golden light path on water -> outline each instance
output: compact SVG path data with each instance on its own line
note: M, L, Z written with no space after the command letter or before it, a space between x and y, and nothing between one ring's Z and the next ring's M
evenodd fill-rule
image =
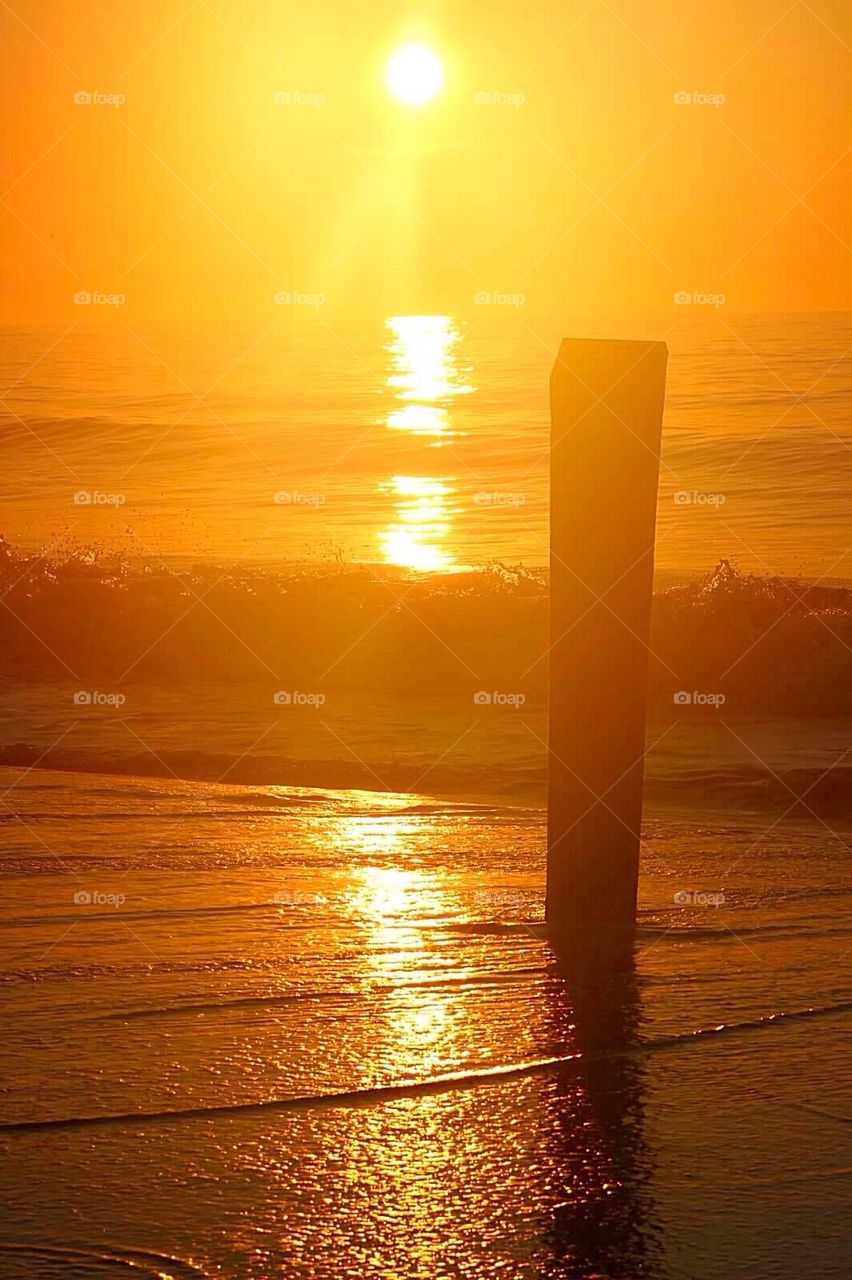
M374 1057L392 1062L394 1071L408 1078L439 1071L447 1053L464 1038L465 1006L454 992L436 990L435 983L443 967L433 954L431 926L443 920L457 920L464 909L461 898L433 868L399 865L405 862L423 820L385 815L374 818L362 815L337 819L338 843L349 850L352 861L346 911L364 932L364 954L375 982L404 990L399 997L388 995L386 1017L373 1017Z
M460 434L451 421L452 400L475 389L467 383L456 350L462 334L450 316L413 315L388 318L390 369L385 383L396 401L386 418L387 429L407 432L435 448L445 445ZM455 489L446 479L421 475L394 475L380 487L395 500L395 520L377 535L385 562L420 571L449 571L458 566L449 546L453 517L459 510L451 505Z
M378 534L385 560L389 563L422 571L448 570L456 566L452 552L438 544L448 539L451 529L451 516L453 512L447 501L454 489L442 481L421 477L395 476L383 487L396 496L396 521Z

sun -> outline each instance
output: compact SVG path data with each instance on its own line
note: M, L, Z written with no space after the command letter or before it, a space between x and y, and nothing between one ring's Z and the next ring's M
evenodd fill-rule
M425 45L411 44L397 50L389 59L386 69L386 82L389 92L401 102L413 106L420 106L431 100L439 91L443 82L443 67L436 54Z

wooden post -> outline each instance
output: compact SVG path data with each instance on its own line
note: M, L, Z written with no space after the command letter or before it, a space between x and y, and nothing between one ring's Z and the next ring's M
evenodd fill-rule
M664 342L565 340L552 373L549 758L547 920L552 935L563 945L631 937L635 922L644 765L648 657L661 430L667 356Z

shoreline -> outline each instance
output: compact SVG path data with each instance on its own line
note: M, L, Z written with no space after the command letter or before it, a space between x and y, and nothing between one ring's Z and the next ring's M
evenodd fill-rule
M81 768L78 763L53 764L27 759L25 752L16 760L0 747L0 774L49 776L78 780L81 788L98 780L137 782L222 788L236 794L256 792L315 793L318 798L340 793L369 796L373 800L406 797L426 806L431 802L456 809L497 810L513 815L538 814L544 824L546 812L546 788L510 795L460 782L454 787L411 787L399 776L397 785L369 785L370 777L332 775L306 770L288 777L272 776L262 770L236 778L198 771L181 774L171 770L166 761L153 761L148 769L132 769L118 762L111 768L101 761L97 767ZM852 832L852 767L842 770L839 784L827 798L812 785L822 774L798 780L802 783L798 801L783 778L777 778L775 790L761 795L762 803L755 803L755 792L749 795L742 781L720 779L718 770L697 781L662 784L646 780L643 824L665 820L716 821L721 829L731 820L759 822L778 810L777 824L823 825L827 819Z

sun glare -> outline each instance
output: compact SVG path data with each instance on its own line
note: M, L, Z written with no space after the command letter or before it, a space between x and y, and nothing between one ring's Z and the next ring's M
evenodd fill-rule
M419 106L431 100L440 90L443 80L443 69L440 61L434 52L426 46L413 43L398 50L389 59L386 70L386 82L389 92L398 100L408 105Z

